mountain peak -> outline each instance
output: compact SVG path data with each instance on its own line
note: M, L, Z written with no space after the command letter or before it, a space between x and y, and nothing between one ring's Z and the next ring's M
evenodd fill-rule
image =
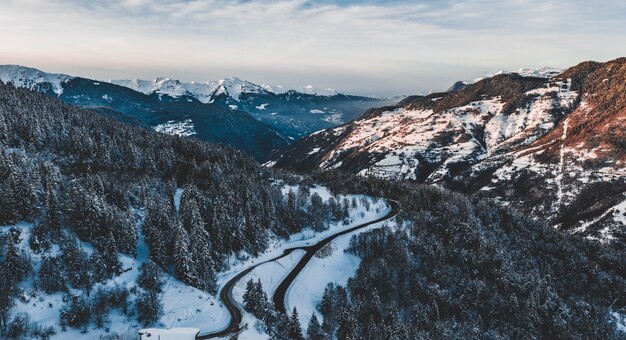
M0 65L0 81L7 83L12 83L14 86L28 88L32 90L42 86L51 86L50 90L54 92L57 96L62 94L63 90L62 84L72 79L73 77L63 74L59 74L47 73L35 68L27 67L19 65Z
M316 95L327 96L333 96L338 94L335 90L331 88L321 89L315 88L315 87L311 85L307 85L303 90L302 92L306 94Z

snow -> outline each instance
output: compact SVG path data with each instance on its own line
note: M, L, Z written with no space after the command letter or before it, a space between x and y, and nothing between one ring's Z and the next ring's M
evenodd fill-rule
M289 90L283 86L279 85L272 85L262 84L261 87L267 91L270 92L277 94L280 94L285 93Z
M496 74L499 74L515 73L525 77L553 78L558 75L564 71L564 69L549 67L548 66L537 69L527 68L521 68L516 71L509 72L507 71L501 71Z
M53 326L57 333L52 339L81 339L115 335L119 338L136 338L141 326L132 318L128 318L115 308L110 314L110 325L102 329L97 329L93 324L89 326L86 333L69 327L64 332L59 328L60 310L64 303L62 293L46 294L40 291L36 292L32 289L33 285L32 278L28 278L20 285L27 294L25 301L15 300L16 304L11 310L11 317L20 312L28 313L32 321L44 326ZM157 326L167 328L190 327L196 329L205 327L218 328L228 323L229 317L227 310L218 302L215 297L207 293L186 285L165 273L164 278L165 283L162 298L164 312ZM141 232L141 226L143 219L143 212L134 210L138 220L138 228L139 236L137 257L133 258L126 255L120 254L119 259L122 264L123 273L116 277L94 287L94 290L101 286L112 287L125 287L129 289L135 289L140 265L148 259L148 251ZM19 246L23 249L28 249L28 237L33 226L29 223L20 222L14 226L22 231L22 241ZM31 253L35 271L38 271L40 261L44 255L38 254ZM91 245L86 243L81 243L80 247L89 254L93 252ZM50 253L44 254L50 256L58 255L59 247L55 246ZM0 231L5 232L13 226L0 227ZM71 289L75 294L80 291ZM130 304L134 303L131 298Z
M174 204L176 211L179 211L180 207L181 198L184 191L184 189L182 188L178 188L175 190L174 197Z
M496 75L507 74L517 74L524 77L533 77L551 79L562 73L565 69L550 67L546 66L541 68L536 69L530 68L521 68L515 71L509 71L501 70L497 72L492 74L488 74L482 77L477 78L472 81L467 80L459 81L464 85L470 85L480 81L487 78L490 78ZM440 99L436 98L432 100Z
M351 133L338 142L331 152L324 155L323 161L318 166L322 169L333 169L341 166L342 157L354 152L370 154L370 163L357 172L363 176L371 175L389 179L416 179L421 166L419 158L431 164L440 164L425 181L429 183L438 183L448 175L447 164L463 161L478 161L494 155L502 154L519 147L529 145L553 129L562 118L562 114L571 109L579 94L570 90L571 82L548 80L545 87L527 91L528 104L512 112L503 112L504 102L498 97L487 98L440 112L434 112L430 109L420 109L400 108L384 112L378 115L351 122ZM339 136L347 127L343 126L314 133ZM314 144L306 151L309 156L320 152L319 146Z
M203 332L223 329L229 322L229 315L226 309L215 296L186 285L165 273L162 298L163 306L163 314L155 328L145 329L153 335L170 336L176 339L194 334L199 330ZM53 326L58 333L52 339L73 339L96 338L107 336L116 336L120 338L136 338L141 327L132 316L128 317L115 309L109 314L110 324L102 329L96 329L93 324L89 326L86 333L71 327L62 332L58 324L60 319L60 308L64 305L62 293L50 294L34 291L32 279L28 279L20 285L26 293L24 302L17 300L10 317L20 312L28 312L32 321L44 326ZM339 195L338 199L356 199L357 207L350 210L350 223L346 225L342 223L332 223L326 231L316 232L309 228L291 236L287 240L274 237L265 253L256 258L240 256L246 260L233 263L230 269L217 274L217 283L220 288L232 277L252 264L262 262L278 256L287 248L308 245L352 226L384 216L390 211L389 205L383 200L362 195ZM296 250L289 255L281 259L263 264L239 281L234 290L234 297L240 301L248 278L260 279L270 297L281 280L303 255L304 251ZM135 258L120 253L119 257L124 273L93 288L96 289L101 286L135 289L140 265L148 259L148 250L141 231L144 213L140 210L132 210L136 217L139 237L137 254ZM340 276L337 272L337 266L353 264L355 259L349 256L343 259L343 252L336 252L321 265L334 267L333 271L328 271L329 276L328 280L335 281ZM255 329L253 317L244 313L244 321L249 326L240 339L255 339L267 337ZM19 223L15 226L22 231L22 241L19 248L27 249L29 233L33 226L29 223ZM310 189L310 194L317 193L325 202L332 196L329 190L322 186L315 186ZM178 210L183 188L176 188L174 195L174 204ZM36 272L43 254L31 254ZM88 253L93 253L92 245L81 242L80 247ZM345 268L343 279L352 274L354 269ZM283 193L298 188L282 185ZM48 255L58 255L59 247L55 246ZM370 207L368 212L362 200L368 200ZM318 280L323 281L322 276L327 272L320 272ZM0 227L3 233L12 226ZM134 295L131 295L130 305L134 305ZM339 245L349 238L342 236ZM311 263L316 267L318 262L315 258ZM302 275L311 275L305 270ZM319 292L313 288L312 292Z
M199 84L195 83L185 83L165 77L159 77L150 81L137 79L131 80L110 80L110 82L116 85L127 87L141 93L148 94L154 93L160 95L166 95L174 98L178 98L184 95L189 95L195 97L199 100L208 96L214 91L217 85L212 83Z
M314 313L318 315L318 319L322 318L316 310L316 306L320 302L327 284L331 282L337 284L345 286L349 278L354 276L360 264L361 260L358 256L345 252L349 248L351 236L359 234L371 230L383 227L394 223L388 221L384 221L369 226L351 233L341 236L332 241L329 245L333 251L327 256L321 257L322 250L315 255L303 270L297 277L287 293L286 300L286 310L290 311L295 307L298 312L302 328L306 329L311 318Z
M330 123L335 124L335 125L340 124L343 122L342 117L342 113L334 113L330 115L328 115L321 120L323 120Z
M329 88L323 89L315 88L315 87L311 85L307 85L301 92L305 94L317 95L324 96L333 96L337 95L337 92L333 89Z
M74 78L63 74L56 74L43 72L37 69L16 65L0 65L0 81L7 83L12 83L14 86L26 88L33 90L37 88L40 85L47 83L51 84L53 92L59 97L63 92L63 84Z
M563 182L565 163L565 148L564 143L567 138L568 126L569 120L565 119L562 129L563 129L562 135L561 139L563 143L560 147L559 154L559 172L555 179L558 188L557 197L557 207L561 206L563 199Z
M619 311L611 312L610 311L610 316L614 318L615 320L617 329L619 332L626 333L626 315L622 314L622 310Z
M194 340L199 332L199 329L195 328L179 328L163 329L150 328L146 329L139 330L140 340L154 339L163 340Z
M183 82L165 77L159 77L152 80L143 80L139 79L127 80L109 80L110 83L129 88L147 95L151 94L164 95L174 98L179 98L183 96L189 96L194 98L203 103L212 103L216 97L223 94L235 100L239 101L242 94L247 93L262 94L267 93L282 94L289 90L282 86L261 85L257 85L251 82L234 77L221 79L217 81L195 82ZM296 92L314 95L325 96L333 96L338 94L334 89L317 89L311 86L308 86L302 89L295 89ZM266 103L255 107L260 110L265 110L268 104Z
M308 325L308 321L328 282L345 283L349 277L353 276L360 261L356 256L342 252L349 244L350 237L355 234L384 226L384 221L339 237L332 242L339 250L334 251L332 255L322 259L314 256L296 279L287 293L286 300L287 310L297 307L304 328ZM326 237L359 224L382 217L389 213L391 208L385 201L363 195L342 195L337 198L357 199L357 207L350 210L350 223L346 225L342 223L333 223L328 230L317 233L310 229L291 235L288 241L278 240L271 246L269 251L255 259L251 259L238 265L227 273L223 273L218 276L218 284L221 286L232 277L251 264L261 262L281 254L283 249L313 244ZM236 301L242 302L247 281L251 278L255 281L260 279L264 289L270 299L281 281L297 263L305 252L301 250L295 250L289 255L281 259L263 264L256 268L238 282L233 290L233 295ZM240 339L258 339L267 337L255 328L256 319L244 311L243 322L248 324L248 329L242 333ZM326 202L332 195L328 189L322 186L314 186L310 191L311 195L316 193ZM282 185L282 194L297 190L296 186ZM368 200L371 206L369 212L360 200Z
M184 137L191 136L197 134L192 120L187 118L186 120L180 121L170 120L165 123L154 126L153 128L155 131L171 135L176 135Z
M306 154L311 155L312 155L320 151L321 148L317 147L311 150L311 151Z
M614 206L608 209L600 216L589 221L584 222L572 232L577 233L585 232L591 226L601 221L605 220L606 217L610 216L612 221L616 223L617 227L612 227L610 223L606 223L599 232L599 237L590 235L586 237L589 239L599 241L605 243L614 239L614 237L611 232L613 228L621 229L626 226L626 198L625 200Z
M273 167L276 163L276 161L269 161L265 163L261 166L269 168Z
M317 109L314 109L310 110L310 113L315 114L324 114L325 112L321 110Z

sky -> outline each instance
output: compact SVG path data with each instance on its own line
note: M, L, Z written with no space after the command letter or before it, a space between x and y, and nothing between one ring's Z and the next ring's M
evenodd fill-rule
M299 88L310 84L322 88L334 88L343 93L386 96L420 93L443 90L457 80L469 80L501 70L514 70L524 67L569 67L585 60L605 61L626 55L626 2L622 0L587 1L571 0L442 0L386 1L364 0L111 0L0 0L0 64L17 64L55 72L103 80L166 77L186 81L207 81L236 76L256 83Z

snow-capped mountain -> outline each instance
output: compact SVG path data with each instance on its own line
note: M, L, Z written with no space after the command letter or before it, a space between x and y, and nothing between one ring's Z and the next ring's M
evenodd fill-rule
M216 104L231 110L242 110L248 112L257 119L274 127L291 140L296 140L317 130L337 125L349 121L368 108L379 105L388 104L388 100L340 94L333 89L319 89L309 85L301 89L289 89L279 85L259 85L237 78L226 78L218 81L198 82L191 82L187 83L164 77L160 77L152 80L110 80L111 83L127 87L144 94L157 97L160 101L189 101L196 100L206 104Z
M260 160L265 160L270 152L317 130L334 126L349 121L368 108L385 104L385 100L339 94L331 90L322 91L309 87L301 92L278 87L260 86L238 78L229 78L211 82L185 82L163 77L150 80L127 80L101 81L59 74L51 74L36 69L13 65L0 65L0 81L55 96L71 104L89 107L106 107L133 117L161 132L197 137L204 140L229 144L249 152Z
M514 73L501 73L478 81L454 92L408 97L397 105L369 111L359 119L341 126L321 131L301 140L274 158L267 164L304 171L319 169L338 169L363 175L394 179L405 179L451 187L470 193L494 198L528 211L557 225L588 237L605 240L618 237L626 226L626 192L625 173L626 149L623 142L626 138L626 92L622 89L626 79L626 58L605 63L584 63L558 74L556 70L547 68L537 71L521 70Z
M151 80L142 80L138 79L130 80L111 80L110 82L114 84L127 87L139 92L149 95L155 94L162 99L166 96L172 99L178 99L182 97L192 97L203 103L210 103L219 95L225 94L235 100L239 100L241 93L263 93L268 91L262 87L238 78L228 78L217 81L199 82L189 82L187 83L165 77L161 77Z
M486 76L477 78L471 81L469 80L463 80L455 82L451 87L446 90L446 92L455 92L461 90L468 85L473 84L483 79L492 77L496 75L507 74L515 74L519 75L523 77L528 77L545 78L547 79L555 77L564 71L564 69L551 67L546 66L538 69L526 68L521 68L515 71L507 71L501 70L493 74L486 75Z
M290 91L304 94L320 96L335 96L340 94L333 89L319 89L309 85L301 89L288 89L279 85L257 85L248 81L240 79L236 77L230 78L225 78L218 81L196 82L183 82L165 77L159 77L152 80L142 80L138 79L130 80L110 80L111 83L130 88L148 95L155 94L161 96L168 96L172 98L178 98L188 96L192 97L203 103L210 103L218 96L224 94L235 100L239 100L242 94L283 94Z
M40 92L51 93L58 95L62 94L63 90L63 84L74 78L64 74L58 74L46 73L34 68L30 68L17 65L0 65L0 81L7 83L11 83L17 87L23 87Z
M177 82L166 79L159 79L158 84L159 91L171 94L180 93L184 100L165 100L165 96L159 93L147 94L142 93L157 85L139 81L128 84L137 87L133 89L107 82L64 75L46 73L35 69L12 65L0 66L1 81L56 97L70 104L97 109L100 112L127 123L131 121L136 125L148 126L163 133L191 136L209 142L227 144L247 152L259 160L265 160L272 151L285 147L288 143L288 139L273 127L261 122L243 110L235 110L211 103L203 103L191 96L185 94L182 87Z

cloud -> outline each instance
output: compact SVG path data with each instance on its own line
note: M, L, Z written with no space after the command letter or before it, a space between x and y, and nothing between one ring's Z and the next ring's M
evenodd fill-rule
M0 59L69 73L76 72L89 76L134 77L165 75L186 79L202 80L236 75L260 82L299 86L309 82L353 92L388 94L443 88L452 80L470 78L502 68L545 65L566 66L587 59L609 59L623 54L626 5L616 1L579 1L527 0L403 1L219 0L114 0L105 2L69 0L0 0L2 10L0 17Z

